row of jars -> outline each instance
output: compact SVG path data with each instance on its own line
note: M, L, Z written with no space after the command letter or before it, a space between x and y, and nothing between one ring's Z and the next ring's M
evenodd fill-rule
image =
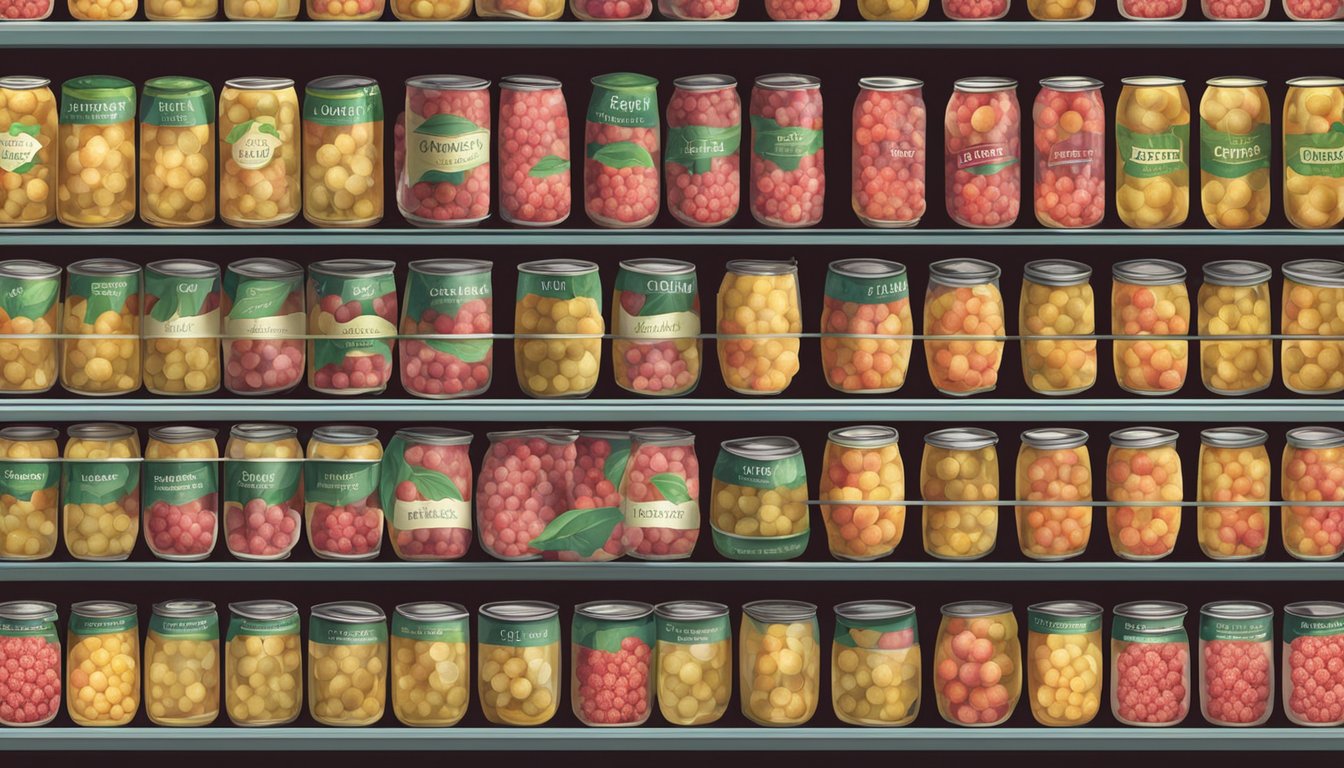
M311 390L330 395L372 395L384 391L395 370L408 394L440 400L483 394L492 383L494 334L491 262L449 258L411 262L400 302L392 261L347 259L314 262L307 271L290 261L255 257L221 266L188 258L154 262L143 268L123 260L98 258L69 265L62 305L60 267L28 260L0 261L0 393L44 393L56 385L80 395L125 395L146 387L152 394L201 396L223 388L239 396L268 395L291 391L306 375ZM688 261L644 257L620 262L612 295L611 327L605 325L598 265L573 258L526 262L518 267L513 340L516 381L526 395L541 398L586 397L598 383L605 337L611 337L614 378L621 389L647 396L689 396L701 382L704 338L714 339L722 381L733 392L749 395L781 395L799 373L803 332L797 267L793 261L729 260L717 294L716 334L702 334L697 267ZM915 342L920 340L932 385L945 395L964 396L994 391L1009 338L1020 341L1024 383L1041 395L1076 395L1098 382L1098 341L1091 267L1061 258L1029 262L1024 268L1017 337L1009 337L998 265L971 258L931 263L920 336L915 334L906 268L892 261L856 257L829 264L820 327L821 362L826 381L836 392L889 395L904 386ZM1274 340L1271 333L1271 267L1255 261L1229 260L1205 264L1194 318L1183 265L1142 258L1112 265L1111 337L1114 381L1127 392L1153 396L1175 394L1185 385L1192 337L1197 340L1200 380L1215 395L1244 395L1267 389L1274 377ZM1297 394L1322 395L1344 392L1344 262L1310 258L1283 265L1280 367L1284 386Z
M298 608L280 599L232 603L223 648L215 604L200 599L155 603L141 653L136 606L108 600L71 605L64 681L55 604L32 601L0 603L0 724L36 727L56 718L63 697L70 717L78 726L120 726L131 722L142 707L155 725L199 727L215 722L222 706L235 726L280 726L298 718L306 689ZM1183 723L1191 706L1195 665L1185 625L1186 605L1161 601L1130 602L1114 607L1108 672L1103 649L1103 607L1086 601L1049 601L1028 607L1025 651L1012 605L986 600L943 605L930 675L938 713L950 724L969 727L996 726L1011 717L1024 693L1035 721L1049 727L1085 726L1101 711L1105 678L1110 677L1110 713L1125 726L1162 727ZM584 725L618 727L643 725L656 707L669 725L688 726L717 722L726 712L733 689L732 631L729 608L719 603L609 601L576 605L570 631L569 689L572 713ZM314 605L308 627L306 688L309 715L323 726L367 726L382 720L390 690L393 715L407 726L449 727L461 721L472 700L468 612L459 604L425 602L397 605L390 623L380 607L363 601ZM837 604L829 664L833 713L844 723L863 726L907 726L919 713L925 677L914 606L895 600ZM563 672L558 605L533 601L483 604L478 613L475 686L482 713L494 725L535 726L551 721L560 706ZM823 661L817 606L800 601L767 600L744 604L738 638L738 681L742 715L760 726L806 725L819 707ZM1274 610L1261 602L1219 601L1201 607L1198 625L1198 700L1203 718L1215 726L1263 725L1275 707ZM1344 603L1322 601L1291 603L1283 608L1281 692L1284 714L1298 726L1343 725Z
M543 429L492 432L479 473L473 472L469 432L435 427L401 428L384 447L374 428L318 426L304 451L292 426L235 424L221 458L214 430L184 426L152 427L142 457L137 431L128 425L74 424L60 459L55 428L0 428L0 559L29 560L52 556L59 536L72 557L83 560L128 559L141 532L154 556L174 561L209 558L222 531L231 555L246 560L284 560L305 532L311 551L325 559L358 560L378 557L385 537L402 560L455 560L466 556L475 532L485 553L502 560L608 561L627 556L649 561L691 558L702 530L701 477L693 433L659 426L628 431ZM925 435L918 485L923 551L934 558L964 562L985 557L996 547L1001 508L1013 507L1017 543L1026 558L1053 562L1080 556L1091 542L1094 507L1104 507L1107 538L1117 558L1152 561L1172 554L1180 532L1183 506L1195 506L1198 546L1212 560L1261 558L1269 548L1271 465L1263 429L1224 426L1201 431L1195 503L1187 504L1175 430L1137 426L1112 432L1105 460L1105 504L1095 504L1088 432L1071 428L1037 428L1022 433L1011 501L1001 493L997 433L979 428L944 428ZM774 561L799 558L809 546L811 507L819 505L830 552L837 559L867 561L892 555L905 536L907 492L897 430L889 426L864 425L832 429L823 450L818 498L810 496L807 468L799 442L782 436L746 437L722 442L712 470L708 514L714 550L731 560ZM1288 555L1303 560L1336 560L1344 547L1344 431L1324 426L1289 429L1281 462L1281 536Z
M216 142L219 154L218 209L224 223L241 227L278 227L299 215L320 227L368 227L383 218L383 106L378 84L369 78L336 76L309 82L301 109L291 80L259 77L228 80L216 108L211 85L185 76L147 81L140 104L139 207L141 220L158 227L193 227L211 223L216 216ZM666 111L666 145L660 148L662 134L656 79L629 72L597 76L585 121L584 210L600 227L645 227L658 218L664 187L669 212L692 228L726 225L740 212L742 108L735 79L721 74L680 77ZM133 219L137 206L134 84L119 78L93 75L64 82L59 108L45 78L0 77L0 143L7 159L0 175L0 226L35 226L55 219L74 227L115 226ZM469 76L432 75L408 79L404 114L395 123L394 155L397 205L404 219L420 227L472 226L492 215L490 82ZM750 98L749 208L756 222L772 227L807 227L821 222L826 192L820 80L808 75L774 74L757 77ZM944 117L944 189L947 214L958 224L981 229L1012 226L1022 205L1021 117L1013 79L985 77L958 80ZM1144 229L1180 227L1190 209L1191 113L1182 79L1151 76L1125 78L1116 119L1116 206L1125 226ZM851 206L863 224L875 227L914 227L926 211L927 114L920 81L901 77L862 78L852 120ZM1033 107L1033 205L1038 222L1051 228L1088 228L1102 223L1106 207L1105 111L1099 81L1080 76L1043 79ZM498 206L507 223L533 227L555 226L569 217L571 202L569 117L558 79L511 75L500 82ZM1271 110L1262 79L1224 76L1210 80L1200 105L1200 203L1206 219L1216 229L1246 229L1265 224L1270 210ZM1344 82L1330 76L1291 79L1283 110L1284 210L1291 225L1307 229L1331 228L1344 220Z

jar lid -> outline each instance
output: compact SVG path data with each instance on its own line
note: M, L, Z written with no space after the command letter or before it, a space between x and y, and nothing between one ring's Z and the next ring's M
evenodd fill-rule
M794 623L810 621L816 619L817 605L808 602L788 600L760 600L746 603L742 609L745 614L756 621L772 623Z
M1259 262L1246 260L1221 260L1203 264L1203 275L1206 282L1213 285L1241 287L1257 285L1267 282L1272 276L1272 269L1267 265Z
M1024 266L1024 280L1039 285L1061 287L1087 284L1093 273L1092 268L1079 262L1065 259L1043 259L1029 262Z
M210 262L192 259L171 259L152 262L146 266L146 271L166 276L175 277L200 278L213 277L220 275L220 266Z
M1286 84L1291 87L1298 88L1331 88L1344 87L1344 78L1329 76L1302 76L1287 80Z
M285 439L297 438L298 431L296 427L287 425L252 423L235 424L230 430L230 436L249 442L272 442Z
M66 80L62 85L62 95L73 95L88 99L103 99L113 97L129 96L134 99L135 87L131 81L120 77L104 75L89 75Z
M1153 75L1145 75L1122 78L1121 83L1126 86L1138 87L1142 88L1179 86L1184 84L1185 80L1169 76Z
M565 259L561 258L528 262L519 265L518 272L543 275L556 275L567 276L593 273L598 271L598 266L590 261L575 259Z
M996 445L999 439L996 433L982 428L967 427L969 428L950 428L939 430L929 433L925 436L925 443L934 447L949 450L976 450Z
M1175 262L1159 259L1138 259L1115 263L1112 268L1112 274L1114 279L1127 284L1153 286L1178 284L1183 282L1187 274L1185 267Z
M139 274L140 270L139 266L124 260L109 258L96 258L84 260L71 264L66 268L69 274L93 276L118 276Z
M432 259L412 261L409 265L409 271L432 275L472 275L492 272L492 262L483 260L471 259Z
M1266 81L1259 78L1247 76L1218 76L1205 81L1207 86L1221 88L1251 88L1262 87L1266 85Z
M529 91L556 90L562 87L561 81L552 77L533 75L509 75L500 79L500 87L504 90Z
M695 273L696 269L695 265L689 262L674 259L652 258L641 258L619 261L619 270L640 274L665 276L691 274Z
M225 80L225 87L236 90L280 90L294 87L294 82L291 78L259 76L251 76Z
M469 614L465 607L457 603L437 602L430 602L414 602L400 604L394 608L394 612L413 621L455 621L468 619Z
M151 611L156 615L174 618L186 618L202 616L213 614L216 609L215 603L205 600L178 599L154 603Z
M592 85L612 90L639 90L655 88L658 84L658 79L642 74L626 72L617 72L595 76L590 81Z
M30 90L47 87L51 83L50 79L38 76L20 75L0 77L0 89L15 90Z
M395 436L400 437L410 443L440 446L469 445L473 438L472 433L456 429L437 427L412 427L399 429L395 432Z
M746 259L734 259L727 262L725 268L727 273L742 275L776 276L797 273L797 265L795 260L768 260Z
M137 607L129 603L117 601L85 601L72 604L71 614L87 618L113 618L136 615Z
M1021 443L1034 449L1051 450L1071 449L1085 446L1089 438L1088 434L1085 430L1070 428L1049 427L1027 430L1021 433Z
M13 426L11 427L0 428L0 439L16 442L31 442L47 440L56 440L59 436L59 431L54 428L38 426Z
M483 605L479 608L479 614L497 621L510 622L526 622L549 619L557 616L559 608L555 604L543 601L517 601L515 602L496 602Z
M1268 439L1267 433L1263 430L1250 427L1218 427L1201 431L1201 442L1209 447L1222 448L1245 448L1263 445Z
M22 600L0 603L0 618L16 621L48 621L55 622L58 618L57 606L51 602Z
M889 278L906 274L906 267L902 264L892 261L870 258L852 258L831 262L828 269L832 273L847 277L874 279Z
M485 89L489 87L490 81L476 77L460 75L421 75L408 78L405 82L405 87L426 90L439 90L472 91Z
M713 91L737 86L737 80L729 75L719 74L702 74L676 78L673 82L675 88L688 91Z
M1324 449L1344 446L1344 431L1333 428L1321 426L1306 426L1290 429L1286 434L1286 442L1292 447L1302 449ZM0 430L0 436L3 436L3 430Z
M632 442L644 445L666 446L681 445L689 445L694 443L695 436L692 432L682 429L667 427L649 427L632 429L628 433Z
M1301 284L1319 287L1331 287L1335 288L1344 287L1344 261L1320 259L1307 259L1288 262L1283 265L1282 270L1285 277Z
M895 92L920 89L924 85L923 81L914 78L895 76L876 76L860 78L859 83L860 89L885 92Z
M1214 618L1235 620L1240 619L1264 618L1273 616L1273 608L1267 604L1255 601L1216 601L1204 604L1201 609L1201 615Z
M1344 603L1332 601L1303 601L1289 604L1284 607L1285 614L1303 618L1330 619L1344 617Z
M1095 616L1101 616L1105 610L1099 605L1089 601L1066 601L1050 601L1033 604L1028 607L1029 612L1064 618L1075 618Z
M71 425L67 430L68 437L74 439L108 441L138 436L135 428L126 425L111 423L82 423Z
M542 429L529 429L491 432L487 433L487 438L491 442L517 438L528 439L539 439L554 445L559 445L573 443L579 436L579 430L556 428L544 428Z
M376 441L378 437L378 431L372 427L340 425L322 426L315 428L312 434L312 440L332 445L358 445Z
M971 77L955 80L954 85L954 90L965 93L985 93L1003 91L1015 89L1018 84L1015 79L1000 77Z
M845 447L858 448L875 448L897 443L899 439L899 433L895 428L879 425L861 425L833 429L828 434L828 440L832 443Z
M792 438L781 436L766 436L741 438L725 441L721 445L722 451L744 458L762 461L778 460L800 455L801 448L798 442Z
M1176 431L1154 427L1131 427L1112 432L1109 437L1111 445L1121 448L1131 448L1136 449L1153 448L1175 444L1179 435Z
M1187 606L1179 602L1165 601L1135 601L1121 604L1114 607L1112 612L1117 616L1134 619L1148 620L1171 619L1185 616L1188 612ZM1165 632L1167 628L1163 627L1161 631Z
M341 277L371 277L392 274L395 268L395 262L387 260L363 259L336 259L316 262L309 266L310 274L320 274Z
M229 613L246 618L263 621L281 619L298 614L298 608L291 602L280 600L254 600L228 603Z
M789 73L776 73L757 76L754 82L756 87L768 90L819 90L821 81L817 76Z
M930 276L933 281L946 286L965 287L983 285L997 280L1002 273L998 266L982 260L966 258L940 260L930 265Z
M303 276L303 268L296 263L288 260L269 258L252 258L230 263L227 267L228 271L245 277L261 279L272 278L290 278Z
M150 79L145 82L142 93L143 97L165 97L182 99L206 96L213 96L213 89L207 81L196 78L184 76L163 76Z
M30 280L47 280L57 278L62 274L60 267L33 260L16 259L0 262L0 276L13 279Z
M311 94L315 93L321 95L338 95L349 91L366 89L371 93L377 93L379 89L378 82L370 77L347 75L333 75L317 78L308 82L305 87L305 92Z
M1097 90L1103 88L1103 83L1095 78L1080 76L1051 76L1038 81L1041 87L1060 92L1081 92Z
M169 444L182 444L208 440L214 440L218 433L216 429L187 426L175 426L152 427L148 431L148 437L153 440Z
M384 621L386 616L382 609L373 603L361 601L341 601L320 604L312 607L311 613L313 617L339 623L358 624Z
M945 604L940 608L942 616L956 618L980 618L1004 614L1012 614L1013 608L1010 603L995 601L960 601L952 603Z
M661 618L672 620L693 621L724 617L728 616L729 612L728 606L717 602L685 600L660 603L654 607L655 614Z
M594 601L577 605L574 610L576 615L592 619L610 621L627 621L647 617L653 613L654 608L651 604L635 601Z
M906 602L890 600L868 600L847 602L835 606L834 610L836 617L857 622L865 622L888 621L913 614L916 610L914 606Z

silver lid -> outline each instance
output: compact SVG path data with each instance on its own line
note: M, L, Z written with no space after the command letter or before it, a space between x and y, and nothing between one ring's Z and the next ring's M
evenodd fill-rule
M835 606L834 611L836 616L843 619L859 622L875 622L892 620L913 614L916 610L913 605L901 601L887 600L867 600L846 602Z
M137 436L137 431L132 427L120 424L99 422L75 424L67 428L67 434L69 438L74 439L102 441L118 440Z
M1121 83L1126 86L1143 88L1181 86L1185 83L1185 80L1169 76L1153 75L1122 77Z
M995 601L961 601L943 605L940 609L942 616L956 618L979 618L1012 613L1014 609L1010 603Z
M138 610L134 604L117 601L95 601L78 602L71 605L71 614L87 618L114 618L126 616L134 616Z
M996 445L999 440L997 434L989 430L978 428L969 427L965 428L950 428L939 430L929 433L925 436L925 443L934 447L949 450L976 450Z
M689 91L711 91L734 87L738 84L736 79L730 76L721 74L704 74L680 77L673 80L674 88Z
M930 279L942 285L957 287L977 286L993 282L999 279L1001 271L998 266L982 260L966 258L958 258L934 262L930 266Z
M110 258L95 258L80 261L70 264L67 268L68 274L74 274L92 276L119 276L139 274L140 267L125 260Z
M1203 274L1205 282L1214 285L1240 287L1257 285L1267 282L1272 276L1272 269L1267 265L1259 262L1246 260L1221 260L1203 264Z
M452 621L467 620L469 615L465 607L457 603L437 602L427 602L404 603L393 608L395 613L413 621Z
M897 443L899 439L899 433L895 428L879 425L861 425L838 428L831 430L828 434L829 442L846 447L857 448L877 448Z
M51 81L47 78L38 76L22 75L0 77L0 89L17 90L31 90L50 86Z
M635 601L594 601L577 605L574 610L576 616L581 616L591 619L607 621L627 621L651 616L654 610L653 606L647 603Z
M1134 619L1147 620L1172 619L1185 616L1188 612L1187 606L1179 602L1165 601L1135 601L1116 605L1113 609L1113 613L1117 616Z
M311 440L332 445L359 445L377 441L378 437L378 431L372 427L341 425L315 427Z
M487 437L491 443L509 439L539 439L554 445L559 445L573 443L579 436L579 430L557 428L545 428L541 429L530 429L488 432Z
M1206 85L1219 88L1250 88L1263 87L1267 84L1265 80L1258 78L1246 76L1218 76L1207 80Z
M214 440L218 433L215 429L176 425L174 426L153 427L148 430L149 439L168 444L183 444L206 440Z
M219 276L220 272L220 265L200 260L185 259L176 259L162 260L150 263L145 268L147 273L153 273L173 277L203 278Z
M744 458L761 461L772 461L793 457L801 454L800 444L792 438L780 436L765 436L741 438L725 441L720 445L723 451Z
M1083 92L1101 89L1104 85L1101 81L1090 77L1080 76L1051 76L1038 81L1041 87L1060 92Z
M1049 450L1058 450L1071 449L1085 446L1090 438L1085 430L1071 428L1049 427L1027 430L1021 433L1021 442L1025 445L1036 449Z
M1141 426L1122 429L1112 432L1109 437L1111 445L1120 448L1144 449L1166 446L1174 446L1179 436L1176 431L1162 428Z
M1284 610L1285 614L1291 615L1302 618L1333 619L1344 617L1344 603L1332 601L1303 601L1285 605Z
M1045 286L1061 287L1087 284L1092 276L1092 268L1079 262L1065 259L1043 259L1029 262L1024 267L1024 277L1026 281Z
M58 618L57 606L51 602L22 600L0 603L0 618L16 621L42 621L55 622Z
M12 279L31 280L47 280L57 278L62 274L60 267L35 260L15 259L0 262L0 276Z
M1012 90L1016 88L1018 83L1015 79L1000 77L982 77L978 76L959 79L954 82L954 90L965 93L985 93Z
M1268 439L1267 433L1263 430L1250 427L1219 427L1202 430L1200 434L1202 443L1207 446L1218 448L1245 448L1263 445Z
M303 268L295 262L283 259L265 258L253 258L231 263L227 266L228 271L250 278L261 279L280 279L301 277L303 273Z
M156 615L174 618L187 618L210 615L215 613L216 607L215 603L205 600L178 599L159 602L152 605L152 612Z
M59 436L59 431L54 428L38 426L25 426L0 427L0 439L8 440L14 442L31 442L49 440L56 440Z
M727 273L741 275L777 276L797 273L797 263L792 259L783 261L775 260L735 259L727 262L725 268Z
M588 274L598 271L598 266L590 261L562 258L527 262L519 265L518 271L523 273L566 276Z
M282 619L298 614L298 608L291 602L280 600L254 600L229 603L228 608L231 614L245 618L263 621Z
M412 427L399 429L395 432L395 436L400 437L412 444L443 446L469 445L473 438L473 433L456 429L436 427Z
M662 276L693 274L696 270L695 265L689 262L674 259L652 258L627 259L619 262L619 269L631 273Z
M470 275L488 273L492 270L492 263L484 260L470 259L432 259L412 261L408 266L410 271L423 274L447 276L454 275Z
M898 76L876 76L872 77L864 77L859 80L860 89L885 92L895 92L920 89L924 85L923 81L914 78Z
M338 277L373 277L392 274L395 268L395 262L387 260L363 259L335 259L316 262L310 265L309 270L312 275L326 275Z
M654 607L654 612L658 617L675 621L693 621L724 617L728 616L729 612L728 606L716 602L704 601L685 600L660 603Z
M549 619L557 616L559 608L555 604L543 601L515 601L513 602L496 602L483 605L479 608L479 614L497 621L510 622L525 622Z
M630 435L628 431L616 430L604 430L600 429L588 430L579 430L578 440L626 441L630 441Z
M292 438L297 438L298 431L296 427L286 425L253 423L235 424L230 430L230 436L242 440L252 442L272 442Z
M632 428L628 434L632 442L642 445L670 446L679 445L693 445L695 438L693 433L682 429L667 427Z
M378 81L368 77L352 75L329 75L310 80L305 87L306 92L316 91L326 93L331 93L371 88L378 89Z
M810 75L787 73L777 73L758 76L755 80L755 86L761 88L769 90L816 90L820 88L820 78Z
M383 610L375 604L362 601L341 601L325 603L313 606L311 610L311 617L339 623L352 624L362 624L386 621L386 616Z
M486 89L490 86L490 81L476 77L460 75L422 75L409 78L404 82L407 88L442 91L446 90L461 91L472 91Z
M1329 76L1303 76L1287 80L1286 84L1291 87L1298 88L1333 88L1344 87L1344 78Z
M1028 607L1028 611L1063 618L1076 618L1102 615L1104 611L1101 605L1088 601L1050 601L1033 604Z
M291 78L258 76L251 76L225 80L225 87L237 90L280 90L294 87L294 82Z
M1344 287L1344 261L1320 259L1307 259L1288 262L1283 265L1282 270L1285 277L1303 285L1338 288Z
M1290 429L1286 434L1286 441L1291 447L1301 449L1324 449L1344 446L1344 431L1330 427L1318 426L1306 426ZM4 431L0 430L1 437Z
M1234 620L1243 619L1263 618L1273 616L1273 608L1267 604L1255 601L1217 601L1204 604L1200 611L1201 615L1214 618Z
M500 83L501 90L529 91L556 90L563 88L561 81L552 77L522 74L524 75L511 75L501 78Z
M756 621L771 623L795 623L812 621L816 619L817 605L808 602L788 600L760 600L745 604L742 609L745 614Z
M1175 262L1159 259L1137 259L1115 263L1112 268L1113 279L1127 284L1153 286L1179 284L1183 282L1187 274L1185 267Z
M831 262L827 269L835 274L847 277L873 279L890 278L906 274L906 267L902 264L896 262L871 258L852 258Z

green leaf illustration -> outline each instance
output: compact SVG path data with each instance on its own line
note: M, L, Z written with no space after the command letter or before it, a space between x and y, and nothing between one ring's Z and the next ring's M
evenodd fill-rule
M612 449L604 464L604 474L614 487L619 488L630 456L630 444L628 440L619 442L613 442Z
M493 339L473 339L459 340L434 339L426 341L427 345L436 350L453 356L464 363L473 363L483 361L490 351L493 343Z
M614 169L633 168L654 168L654 161L648 150L638 143L627 141L606 144L590 143L587 147L587 157L601 164Z
M22 290L16 294L12 292L0 296L0 306L10 318L21 317L36 319L45 315L54 304L58 291L58 280L28 280L21 282Z
M794 126L782 127L775 120L760 116L750 116L753 133L753 153L761 158L772 162L782 170L793 171L799 167L803 158L817 154L824 146L822 131Z
M150 315L151 319L161 323L165 323L174 317L177 313L178 307L177 294L174 292L166 296L159 297L155 302L151 310Z
M416 181L418 183L422 182L435 184L440 183L447 183L456 186L462 185L465 181L467 173L466 171L447 172L435 170L430 170L422 174Z
M692 501L687 485L683 477L672 473L661 473L651 477L650 481L659 491L666 500L675 504L684 504Z
M572 551L583 557L589 557L602 547L609 540L614 529L624 518L618 507L598 507L600 508L570 510L552 520L540 535L528 542L531 548L543 551Z
M535 178L543 178L562 173L568 172L571 167L570 161L555 155L547 155L539 160L529 171L528 176Z
M421 467L410 467L409 479L416 487L420 494L428 500L443 500L462 501L463 497L459 488L449 477L441 473Z
M665 292L661 293L649 294L644 304L640 309L638 316L643 317L692 311L695 299L695 294Z
M229 144L234 144L244 136L249 130L255 121L251 120L236 125L230 131L224 141Z
M268 134L278 138L282 138L276 126L268 123L262 123L258 129L258 133Z
M235 298L229 316L232 320L255 319L277 316L283 304L291 292L291 284L279 281L253 280L242 284L242 296Z
M8 132L9 136L17 136L24 134L34 137L40 136L40 126L35 124L28 125L17 122L12 122L9 127Z
M439 137L453 137L480 131L481 127L468 119L459 115L440 113L429 118L414 129L414 133Z

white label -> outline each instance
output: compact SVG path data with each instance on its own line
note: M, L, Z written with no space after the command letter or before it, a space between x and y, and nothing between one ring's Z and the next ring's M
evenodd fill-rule
M439 500L396 501L393 510L393 525L397 530L440 529L450 528L471 529L471 504L467 501L443 499Z
M657 500L641 502L634 502L626 500L622 506L626 526L641 528L664 528L678 530L692 530L700 528L700 512L698 502L694 501L678 504L665 500Z

